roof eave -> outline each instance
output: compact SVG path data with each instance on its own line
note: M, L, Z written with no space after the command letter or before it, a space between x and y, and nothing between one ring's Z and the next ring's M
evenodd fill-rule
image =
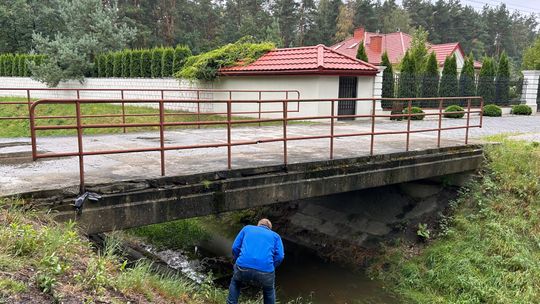
M336 70L322 69L324 70L316 69L312 69L308 70L288 70L278 71L274 70L262 71L223 71L219 72L219 76L259 76L263 75L268 76L282 76L305 75L316 75L339 76L375 76L378 72L378 70L375 71L371 70Z

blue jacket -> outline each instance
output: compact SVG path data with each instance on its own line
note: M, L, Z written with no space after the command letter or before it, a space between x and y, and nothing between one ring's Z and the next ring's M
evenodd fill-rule
M278 265L284 260L284 249L282 241L279 235L268 228L264 226L258 226L248 225L241 230L237 236L233 244L232 249L233 256L236 261L237 266L254 269L263 272L273 272Z

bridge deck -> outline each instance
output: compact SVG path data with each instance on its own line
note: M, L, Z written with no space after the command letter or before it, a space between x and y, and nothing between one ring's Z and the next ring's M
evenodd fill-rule
M30 157L29 139L11 138L0 140L0 195L7 195L38 190L60 188L78 185L78 163L76 157L56 159L43 159L33 163ZM158 177L160 173L159 152L149 152L85 157L88 183L103 183L123 180ZM186 175L227 169L226 147L166 152L167 175ZM282 143L277 142L248 146L233 147L232 162L233 168L242 168L281 164L283 160L283 152ZM507 132L540 133L540 115L527 117L508 116L500 118L484 117L484 129L470 129L470 136L477 141L481 136ZM108 135L85 136L85 149L93 150L118 148L149 147L160 145L157 132ZM324 160L329 158L329 139L289 142L288 151L289 163ZM187 129L181 130L167 131L167 145L197 144L220 141L226 142L225 130L211 129ZM335 158L362 156L369 155L370 136L339 138L335 140ZM234 128L232 134L234 140L277 137L281 137L282 131L280 126L254 127ZM405 134L375 136L374 154L382 154L405 151ZM38 143L38 150L55 152L76 151L76 137L40 137ZM431 133L411 134L411 150L422 150L436 147L436 132ZM327 133L329 128L327 124L309 125L289 125L288 136L295 136ZM370 123L363 121L336 123L336 134L362 131L370 129ZM443 131L441 147L462 145L465 130ZM406 129L406 122L381 121L377 123L377 131L389 130L393 131ZM429 128L437 124L437 120L412 121L412 129ZM462 125L463 121L445 119L442 126ZM477 123L477 118L471 118L471 124Z

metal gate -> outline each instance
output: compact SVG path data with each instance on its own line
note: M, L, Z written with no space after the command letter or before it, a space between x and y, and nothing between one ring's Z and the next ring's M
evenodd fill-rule
M340 76L339 79L339 89L338 98L357 98L357 77L345 76ZM356 115L356 101L350 101L344 100L346 101L338 101L338 115ZM344 118L339 118L339 120L353 120L355 117L342 117Z

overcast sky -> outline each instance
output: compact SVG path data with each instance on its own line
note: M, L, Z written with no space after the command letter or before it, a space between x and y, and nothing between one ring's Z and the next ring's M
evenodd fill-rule
M471 6L477 9L481 10L484 5L487 5L495 7L501 4L501 3L505 3L508 8L512 11L517 10L525 14L535 14L540 17L540 0L506 0L502 1L492 0L461 0L461 3L467 5ZM396 2L401 3L403 0L396 0ZM430 1L434 2L437 0L432 0Z

